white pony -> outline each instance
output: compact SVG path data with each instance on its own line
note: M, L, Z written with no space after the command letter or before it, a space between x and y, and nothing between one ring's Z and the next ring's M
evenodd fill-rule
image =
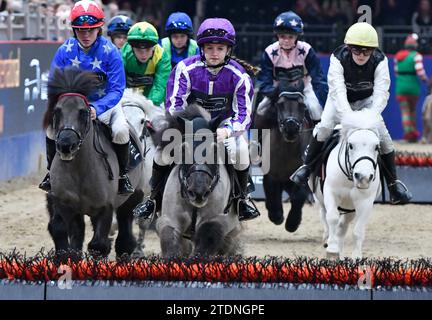
M380 142L378 130L378 123L382 121L381 117L372 111L366 109L359 111L355 111L344 116L341 122L342 127L340 141L330 154L327 163L324 183L322 189L318 181L314 196L319 205L321 218L325 229L323 238L327 252L327 258L341 257L344 245L344 239L346 235L349 223L354 220L353 234L354 244L352 259L362 258L362 245L364 240L366 225L373 209L374 201L381 191L379 168L377 161ZM314 178L310 178L309 185L313 191ZM350 212L345 214L341 212Z
M144 154L144 197L149 196L151 191L150 180L152 173L153 158L156 149L154 143L147 130L146 126L147 122L151 123L158 118L163 118L165 114L165 111L163 107L155 106L152 101L141 95L143 94L132 89L126 89L120 102L127 120L130 126L135 132L134 134L138 137L141 143L141 147ZM137 248L133 254L139 256L143 254L145 232L149 227L151 222L140 221L139 226L139 234L137 244ZM117 221L114 219L110 234L114 234L117 228Z

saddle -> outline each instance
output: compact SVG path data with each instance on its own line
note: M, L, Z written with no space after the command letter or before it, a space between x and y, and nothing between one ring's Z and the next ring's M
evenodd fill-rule
M319 157L317 157L315 165L315 169L312 175L314 183L312 192L315 192L317 187L317 179L314 178L319 178L320 187L323 188L326 176L326 168L328 159L331 152L336 146L340 140L340 130L334 130L330 137L325 141L322 151Z
M130 141L129 150L129 161L128 170L130 171L137 167L145 158L145 150L143 150L141 143L140 138L135 132L135 131L129 128ZM99 134L104 135L110 142L112 139L112 129L107 125L100 121L96 120L95 127ZM100 142L95 141L95 148L103 152Z

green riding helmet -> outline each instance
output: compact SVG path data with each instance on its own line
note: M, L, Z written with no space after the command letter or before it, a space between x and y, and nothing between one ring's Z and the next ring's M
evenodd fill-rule
M133 47L140 48L148 48L153 46L157 44L159 40L159 37L157 31L154 26L147 22L140 22L133 25L129 31L127 36L127 40L129 44Z

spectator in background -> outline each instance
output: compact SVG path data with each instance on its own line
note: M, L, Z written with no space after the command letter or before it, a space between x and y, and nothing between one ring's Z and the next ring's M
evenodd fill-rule
M324 0L321 5L323 14L325 19L326 23L347 25L351 25L353 20L353 16L351 14L352 9L350 0Z
M324 17L323 19L322 12L323 12L319 2L316 0L298 0L296 3L295 8L295 12L302 17L302 20L307 24L325 24Z
M409 13L413 12L414 8L414 1L398 0L377 0L377 2L381 2L381 25L405 25L409 23L408 19Z
M430 80L429 83L429 93L427 97L425 99L422 109L423 131L423 135L421 141L422 145L423 144L429 143L428 144L432 143L432 83Z
M400 105L402 117L402 123L404 131L404 140L410 143L418 142L417 140L420 136L416 126L416 107L421 91L421 84L419 79L425 82L428 80L423 64L423 56L417 51L418 43L418 38L417 34L411 34L406 37L403 49L397 52L395 56L396 90L396 97Z
M416 10L413 14L412 17L411 22L413 29L413 31L417 33L421 33L421 29L428 28L432 27L432 10L430 0L420 0Z
M8 8L8 1L6 0L0 0L0 12L6 11Z

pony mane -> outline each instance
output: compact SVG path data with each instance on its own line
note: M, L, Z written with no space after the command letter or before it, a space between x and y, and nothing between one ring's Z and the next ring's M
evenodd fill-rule
M68 67L63 70L58 68L54 72L48 83L48 106L44 116L43 125L44 129L46 129L52 120L53 112L59 96L65 93L77 93L85 96L89 96L101 82L98 76L94 73L81 70L77 68Z
M177 111L171 114L167 111L165 117L158 117L152 122L156 132L154 135L154 140L157 145L163 146L168 144L168 141L162 141L162 136L165 131L169 129L175 129L179 131L183 134L185 132L184 121L191 121L196 118L201 117L205 119L208 123L211 119L211 115L203 108L196 104L191 104L181 111Z
M130 104L139 105L137 106L141 107L145 114L147 119L153 122L154 119L158 117L162 117L165 115L165 111L163 107L155 106L152 101L144 96L142 93L137 92L130 88L126 88L124 92L123 97L121 101L123 107L124 106Z
M357 111L351 112L344 114L341 120L342 130L342 135L346 135L349 130L357 129L376 130L382 118L375 111L368 109L362 109L361 111Z

